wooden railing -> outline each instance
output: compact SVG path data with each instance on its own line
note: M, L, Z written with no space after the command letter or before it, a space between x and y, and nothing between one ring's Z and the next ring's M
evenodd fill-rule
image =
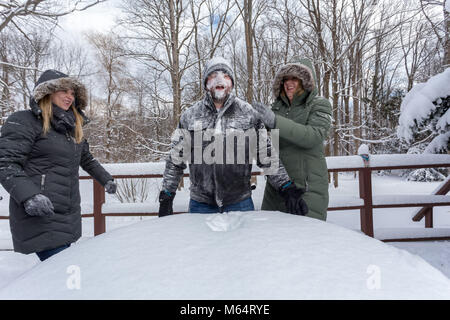
M374 198L372 186L372 171L407 169L434 168L450 167L450 155L376 155L370 157L370 161L364 164L364 167L346 168L340 167L327 169L329 172L358 171L359 179L359 194L364 204L360 206L351 206L329 207L328 210L341 210L360 209L360 219L361 231L370 237L374 237L373 213L373 209L380 208L422 207L424 208L413 218L413 221L420 221L425 215L425 228L433 228L433 206L450 206L450 196L444 196L448 191L448 178L439 191L431 195L424 197L415 196L415 201L410 200L411 196L406 196L398 194L380 197ZM420 240L433 240L450 239L450 234L445 237L422 239ZM394 240L411 240L409 239L391 239Z
M445 196L450 187L450 182L446 181L441 188L431 195L424 197L417 196L415 200L411 201L411 197L399 194L379 197L373 195L372 180L372 171L385 170L431 168L450 168L450 155L371 155L369 162L364 162L361 156L327 157L328 172L358 172L359 180L359 199L349 197L347 202L345 197L339 204L330 203L328 210L360 210L360 219L361 231L370 237L374 237L373 209L380 208L423 207L413 219L418 221L425 216L425 227L433 228L433 206L450 206L450 196ZM110 213L101 211L105 200L105 189L94 179L93 186L93 213L81 215L85 217L94 217L94 236L106 232L106 216L156 216L157 212L118 212ZM113 174L115 179L136 178L162 178L162 173L136 174L136 167L142 164L131 164L128 171L126 164L105 164L106 169ZM85 173L80 173L80 180L93 179ZM253 172L252 175L261 175L261 172ZM142 171L146 171L144 163ZM114 174L117 170L120 174ZM183 176L188 177L188 173ZM116 169L120 166L120 170Z

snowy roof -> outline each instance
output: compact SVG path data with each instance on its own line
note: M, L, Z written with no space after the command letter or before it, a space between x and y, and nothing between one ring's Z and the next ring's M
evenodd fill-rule
M200 214L182 214L139 222L78 243L34 267L0 291L0 299L227 299L450 299L450 280L439 271L419 257L393 247L357 232L332 224L309 218L276 212L261 211L206 215Z

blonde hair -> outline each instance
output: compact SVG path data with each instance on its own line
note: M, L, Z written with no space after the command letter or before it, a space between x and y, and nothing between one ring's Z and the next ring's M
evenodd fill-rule
M42 112L43 130L44 135L47 134L50 129L52 116L53 116L52 111L52 104L50 95L47 95L38 102ZM71 108L75 116L75 140L77 144L81 143L84 137L82 127L83 119L82 117L73 104L72 103Z

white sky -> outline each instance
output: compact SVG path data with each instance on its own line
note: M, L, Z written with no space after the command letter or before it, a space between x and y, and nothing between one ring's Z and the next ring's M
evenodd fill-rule
M66 37L82 37L83 32L92 31L96 31L105 32L112 29L114 25L114 20L121 11L116 6L118 1L110 0L91 7L84 11L78 11L60 18L59 23L60 28L56 33L63 38Z

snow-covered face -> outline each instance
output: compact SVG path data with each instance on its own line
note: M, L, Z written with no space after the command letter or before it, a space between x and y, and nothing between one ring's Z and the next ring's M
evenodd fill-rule
M63 90L54 92L50 95L51 101L52 103L66 111L70 108L75 99L75 94L74 90L70 89L66 90Z
M295 77L286 77L284 80L284 84L283 84L286 95L289 99L290 100L292 100L297 91L299 91L301 88L301 83L299 79Z
M232 89L232 82L231 77L227 74L221 71L217 71L209 75L207 79L207 83L206 85L207 89L211 94L212 97L215 102L224 102L226 98Z

